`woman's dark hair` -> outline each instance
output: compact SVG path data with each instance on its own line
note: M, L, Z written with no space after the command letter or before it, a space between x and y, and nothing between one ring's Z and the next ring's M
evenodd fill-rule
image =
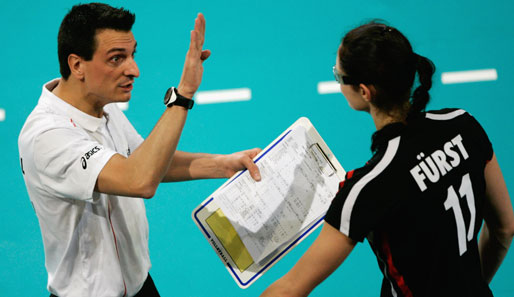
M377 21L373 21L367 24L357 27L346 34L342 41L338 54L339 61L343 71L354 81L365 84L370 84L374 86L376 91L372 98L372 103L378 108L387 112L399 107L403 108L408 100L412 98L407 118L414 116L424 110L430 98L428 91L432 85L432 76L435 71L435 66L429 59L414 53L410 43L404 35L396 29ZM415 89L411 97L411 90L414 83L416 71L418 75L420 86Z
M86 60L91 60L97 45L95 41L97 30L102 29L112 29L122 31L130 31L135 21L135 15L129 11L122 8L115 8L105 4L99 3L89 3L89 4L74 5L64 18L61 24L58 35L58 55L61 75L66 81L71 73L68 64L68 56L71 54L76 54Z

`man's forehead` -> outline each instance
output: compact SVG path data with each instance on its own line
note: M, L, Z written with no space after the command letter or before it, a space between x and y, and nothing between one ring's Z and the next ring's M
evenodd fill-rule
M97 45L97 49L100 49L108 51L113 48L128 49L133 49L136 45L136 41L133 35L132 31L122 31L110 29L101 29L96 32L95 38Z

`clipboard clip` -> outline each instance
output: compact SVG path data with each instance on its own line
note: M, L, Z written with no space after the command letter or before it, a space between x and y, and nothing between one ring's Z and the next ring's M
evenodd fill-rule
M321 171L330 177L336 173L336 169L323 150L322 150L320 145L317 142L310 145L309 148L317 162Z

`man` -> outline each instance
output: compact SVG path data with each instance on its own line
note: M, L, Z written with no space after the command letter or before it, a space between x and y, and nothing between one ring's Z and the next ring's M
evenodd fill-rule
M205 19L200 13L196 20L178 89L171 89L167 94L167 108L149 136L144 141L116 105L110 103L125 102L130 99L134 81L140 74L135 60L136 42L131 30L135 16L127 10L114 8L105 4L93 3L74 6L62 21L58 37L58 53L62 77L45 84L38 104L28 118L19 136L19 151L26 186L39 221L44 244L46 268L48 272L48 289L53 296L159 296L148 272L151 266L148 251L148 226L143 199L133 197L151 198L160 182L196 179L229 177L237 171L247 168L254 179L260 180L258 168L251 159L260 151L256 149L227 155L193 154L176 150L188 111L192 106L192 98L201 81L203 69L202 62L209 57L210 51L202 49L205 29Z

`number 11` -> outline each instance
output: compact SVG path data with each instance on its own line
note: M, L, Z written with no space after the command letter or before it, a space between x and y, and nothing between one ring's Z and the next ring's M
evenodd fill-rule
M470 223L468 229L466 242L466 233L464 220L461 208L459 203L459 199L452 185L448 189L448 193L446 201L444 203L445 209L448 210L452 207L457 227L457 232L459 249L460 255L466 252L467 248L467 241L471 241L473 237L474 232L475 216L475 205L473 191L469 173L466 173L462 178L461 187L460 185L459 192L461 198L466 197L467 204L470 211Z

